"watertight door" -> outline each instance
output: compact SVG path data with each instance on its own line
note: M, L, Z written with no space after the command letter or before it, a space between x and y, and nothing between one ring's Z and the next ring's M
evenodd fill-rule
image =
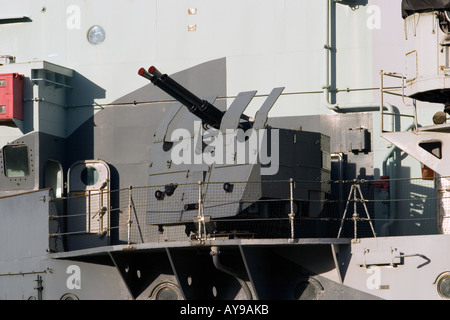
M68 218L67 225L70 234L84 236L73 238L70 242L77 247L88 247L102 245L107 245L109 240L110 220L110 172L109 167L103 160L87 160L74 163L70 168L68 172Z

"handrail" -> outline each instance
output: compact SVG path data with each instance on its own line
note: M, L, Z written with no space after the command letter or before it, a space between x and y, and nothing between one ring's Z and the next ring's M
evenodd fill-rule
M397 132L397 128L392 124L392 131L385 130L384 125L384 115L390 115L400 117L413 118L414 131L417 131L419 126L418 124L417 111L416 100L405 95L405 81L406 77L399 73L395 72L385 72L382 70L380 70L380 104L381 126L381 133L388 132ZM413 114L405 114L390 112L385 112L383 107L386 103L384 101L384 94L388 94L397 96L401 97L404 106L413 106ZM390 89L384 87L384 76L401 79L401 93L397 93ZM408 104L405 100L407 98L412 99L412 103Z
M160 214L163 219L166 214L184 214L178 211L164 211L165 206L149 212L148 203L153 199L154 187L131 187L113 191L108 191L115 200L111 209L111 221L116 221L108 228L108 235L115 236L123 243L130 245L138 243L177 241L193 241L198 245L205 245L211 240L229 237L248 238L283 238L288 243L297 243L296 239L321 237L332 238L342 237L347 238L383 236L382 229L387 222L413 226L417 224L431 226L436 224L439 217L435 214L434 203L447 197L438 195L434 187L434 181L424 180L420 178L379 179L378 180L360 179L324 181L318 182L341 186L346 194L351 186L361 186L361 197L345 199L341 196L334 198L310 199L294 192L304 181L282 180L288 194L283 199L259 199L237 200L240 204L256 204L258 210L243 216L236 215L225 218L217 218L209 213L223 205L224 211L229 201L213 195L218 190L205 182L192 184L192 191L201 203L194 210L200 209L197 220L176 224L165 224L161 219L161 225L149 224L149 217L154 213ZM87 234L94 238L95 232L88 233L80 219L87 215L80 206L81 212L72 211L70 215L61 211L48 217L59 224L58 233L51 233L50 237L81 237ZM388 199L375 196L382 190L389 187L389 183L394 181L409 196ZM384 209L391 204L395 204L399 214L395 217L385 217ZM319 215L312 216L308 215L308 208L316 206L324 208ZM356 210L353 216L347 217L342 211L351 203ZM77 197L70 201L69 198L58 198L53 201L62 201L85 203L85 198ZM350 226L358 223L357 232L349 235ZM64 228L73 221L80 228ZM414 188L414 192L408 193L406 188ZM417 185L422 189L421 194L416 190ZM200 195L208 192L209 198ZM216 226L224 227L215 231ZM184 229L190 224L192 229ZM269 214L260 214L266 210ZM408 232L402 230L402 236ZM174 196L173 201L179 201ZM56 206L61 209L66 206ZM393 228L392 233L398 232Z

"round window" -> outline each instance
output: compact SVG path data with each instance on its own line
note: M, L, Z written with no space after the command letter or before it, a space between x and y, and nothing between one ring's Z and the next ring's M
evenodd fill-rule
M158 285L153 289L151 295L150 293L149 299L154 300L178 300L182 299L182 295L178 286L175 284L171 282L163 282Z
M178 300L178 296L177 292L173 289L169 287L164 287L158 291L156 296L156 300Z
M60 299L61 300L79 300L79 298L75 295L71 293L67 293L63 295Z
M98 171L93 167L87 167L83 169L81 173L81 179L84 184L88 186L94 185L98 180L99 176Z
M87 37L89 42L94 45L98 45L104 42L106 35L104 29L100 26L96 25L96 26L91 27L88 32Z
M446 274L440 278L437 285L437 289L440 296L446 299L450 299L450 274Z

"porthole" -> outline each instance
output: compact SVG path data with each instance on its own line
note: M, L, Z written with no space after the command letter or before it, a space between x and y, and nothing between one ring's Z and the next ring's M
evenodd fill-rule
M155 287L152 291L151 295L150 295L149 299L156 300L182 300L183 298L180 290L178 286L173 283L169 282L163 282Z
M63 295L60 299L61 300L79 300L79 298L75 295L71 293L67 293Z
M450 300L450 272L446 272L444 273L443 273L438 277L436 282L438 294L443 298L449 300Z
M156 300L177 300L178 298L178 296L174 289L173 289L169 287L165 287L161 289L160 289L157 294L156 296Z
M94 45L98 45L104 42L106 35L105 31L101 26L95 25L96 26L92 26L88 31L87 37L89 42Z
M99 177L99 174L95 167L87 167L83 169L81 173L81 179L84 184L88 186L94 185L98 181Z

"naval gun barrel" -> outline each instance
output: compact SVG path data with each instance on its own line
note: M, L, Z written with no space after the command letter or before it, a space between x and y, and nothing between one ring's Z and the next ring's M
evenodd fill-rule
M149 80L155 85L188 108L189 111L194 114L202 120L202 122L214 128L219 129L224 113L206 100L202 100L171 78L166 74L163 74L152 65L147 71L143 68L139 69L138 74ZM248 120L248 117L244 116L246 120ZM248 124L244 127L248 128ZM242 127L241 123L239 126Z
M187 100L182 96L168 87L165 83L160 80L160 77L153 75L145 70L144 68L140 68L138 72L138 74L145 78L149 80L155 85L184 105L193 113L200 117L200 113L196 111L194 105L192 105L190 101ZM161 75L158 71L154 71L157 75Z

